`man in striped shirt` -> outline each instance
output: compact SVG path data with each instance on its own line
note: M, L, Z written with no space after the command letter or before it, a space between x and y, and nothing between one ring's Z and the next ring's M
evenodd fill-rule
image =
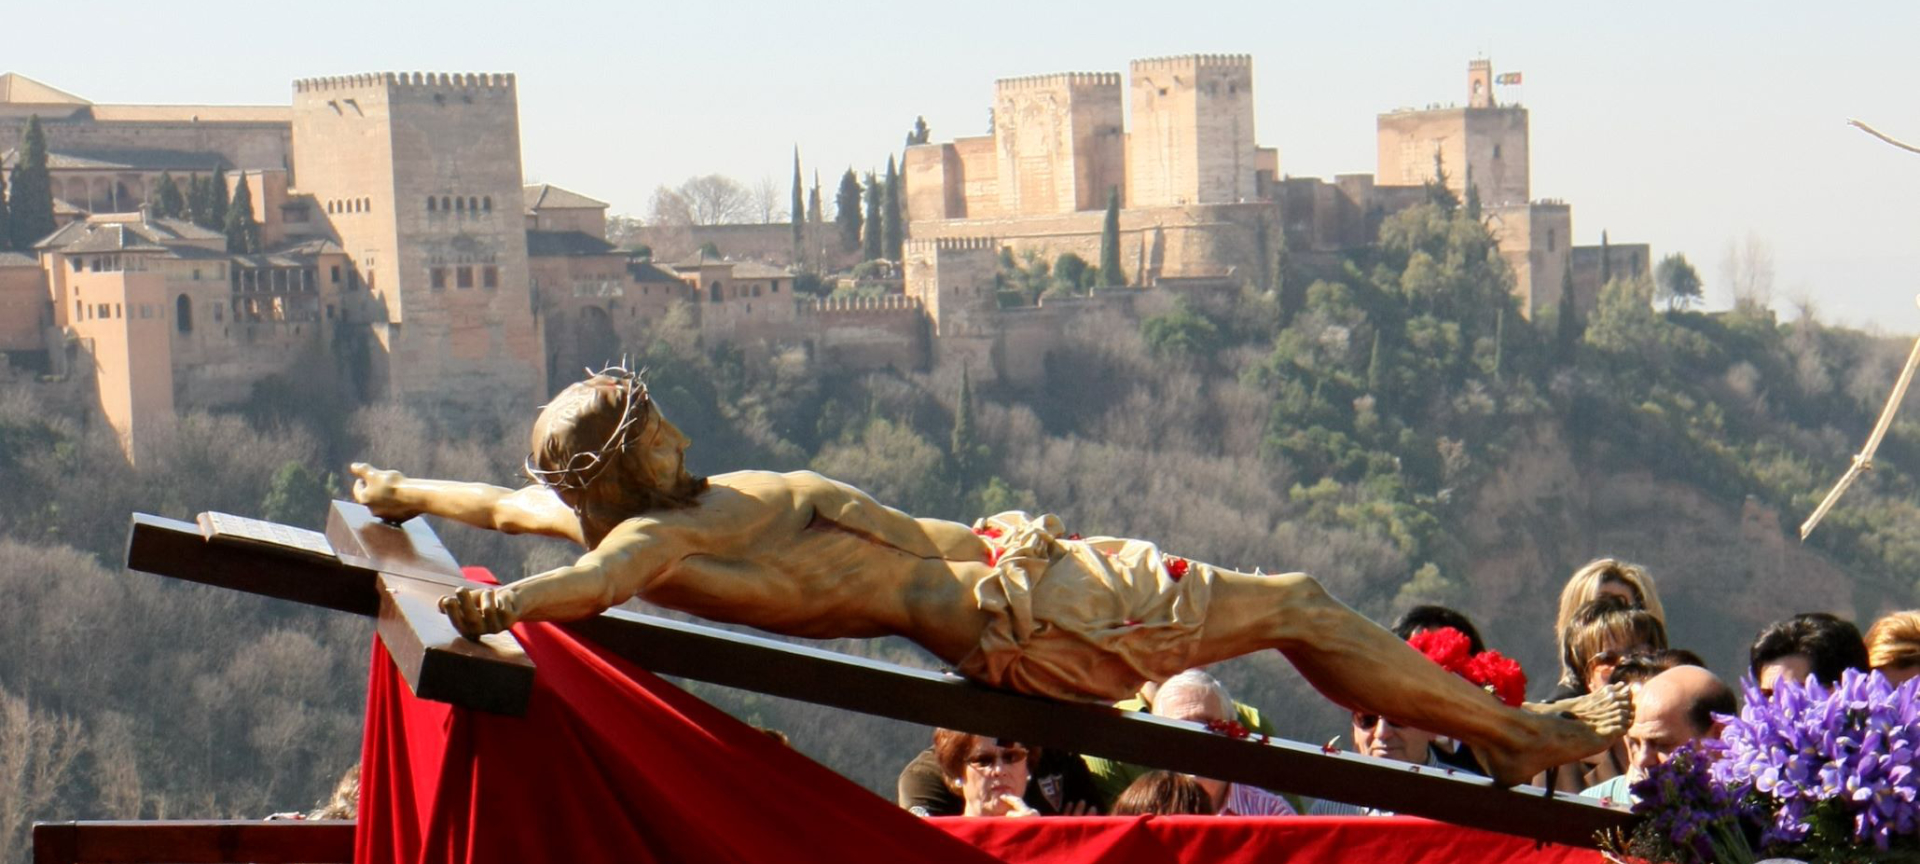
M1235 718L1234 702L1223 684L1211 676L1198 670L1187 670L1169 679L1160 686L1153 700L1152 714L1163 718L1201 723L1228 722ZM1225 781L1196 777L1197 781L1212 799L1218 815L1258 816L1297 816L1293 808L1282 798L1259 788Z

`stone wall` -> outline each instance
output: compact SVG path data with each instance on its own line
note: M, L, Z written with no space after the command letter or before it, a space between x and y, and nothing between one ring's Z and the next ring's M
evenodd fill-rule
M1000 177L994 135L956 139L952 144L954 158L957 162L960 181L961 210L951 219L998 214Z
M44 350L45 346L42 330L53 323L45 274L37 262L28 256L0 252L0 351L13 352Z
M793 327L798 338L794 344L808 344L816 360L826 368L848 371L862 371L892 368L902 371L921 371L927 368L929 353L928 325L923 307L916 299L894 296L882 298L800 301Z
M1614 243L1607 246L1575 246L1570 250L1574 284L1578 302L1583 309L1591 310L1597 303L1600 294L1607 280L1603 276L1603 269L1612 279L1651 278L1651 252L1648 244L1624 244ZM1602 268L1603 250L1606 250L1605 258L1610 266Z
M703 245L710 243L726 258L745 261L755 261L777 266L794 265L791 222L771 223L670 226L646 226L637 233L637 241L648 245L654 261L673 262L691 259ZM832 272L858 264L859 252L845 253L839 249L837 227L829 221L819 227L815 257L824 263L823 272ZM909 179L908 190L915 189L914 183Z
M1262 220L1275 227L1280 224L1279 211L1271 201L1160 208L1127 208L1120 213L1121 264L1130 284L1147 284L1161 276L1219 275L1230 270L1243 274L1256 273L1260 264L1257 235ZM1045 217L952 220L914 223L911 235L918 239L961 238L993 238L1019 254L1032 249L1050 260L1069 251L1098 265L1105 213L1093 211Z
M291 165L291 125L285 121L129 121L97 121L84 109L68 119L41 118L50 151L61 152L96 150L128 150L153 149L200 153L218 153L232 168L247 169L286 168ZM0 150L17 147L25 134L26 117L0 117Z

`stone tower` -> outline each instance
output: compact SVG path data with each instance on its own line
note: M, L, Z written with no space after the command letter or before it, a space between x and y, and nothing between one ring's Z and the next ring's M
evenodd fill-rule
M1474 60L1468 65L1468 107L1434 107L1422 110L1401 110L1379 115L1377 181L1382 186L1417 186L1433 180L1435 153L1440 155L1450 189L1464 198L1469 174L1484 205L1522 204L1530 200L1528 111L1520 106L1498 106L1492 97L1493 71L1488 60Z
M1132 101L1132 128L1127 143L1129 168L1125 202L1131 208L1238 202L1256 197L1256 156L1251 57L1244 55L1191 55L1131 61L1129 70Z
M1493 75L1490 61L1485 59L1476 59L1469 62L1469 108L1492 108L1496 106L1493 97Z
M511 74L380 73L296 81L293 107L294 181L301 192L311 194L334 227L352 262L372 320L378 394L409 401L431 414L455 421L481 418L498 409L528 411L545 395L545 372L528 271L515 79Z
M928 315L936 336L946 337L969 334L985 315L997 307L995 278L999 265L997 242L990 238L938 238L909 240L905 247L904 287L907 297L919 300Z
M1112 73L1072 73L999 80L995 84L994 131L1002 215L1046 215L1104 208L1109 189L1123 186L1124 177L1123 101L1120 76Z

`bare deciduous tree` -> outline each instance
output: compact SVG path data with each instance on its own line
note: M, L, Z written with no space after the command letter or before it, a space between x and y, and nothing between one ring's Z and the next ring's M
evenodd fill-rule
M1773 299L1775 272L1770 246L1755 233L1750 232L1739 241L1730 241L1723 256L1723 275L1737 308L1760 309L1769 307Z
M785 221L789 218L789 211L781 207L782 194L771 176L763 176L752 188L752 209L759 222L763 224Z
M665 186L658 186L653 194L650 203L648 222L653 226L684 226L693 224L693 217L691 207L687 199L676 190Z
M757 216L754 192L739 182L723 175L712 174L690 178L676 188L660 187L655 191L652 204L652 223L670 225L712 225L745 222Z
M0 689L0 848L24 851L27 847L25 831L33 819L53 816L50 807L59 801L62 790L74 782L75 762L86 748L85 732L80 720L34 709L25 698Z

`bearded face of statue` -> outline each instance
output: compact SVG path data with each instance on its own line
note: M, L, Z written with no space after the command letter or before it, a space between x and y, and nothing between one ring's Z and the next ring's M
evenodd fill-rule
M564 389L542 412L533 427L528 474L554 490L565 503L576 509L595 499L606 503L635 498L677 497L688 493L691 478L685 472L684 452L690 442L686 435L660 413L640 382L633 377L602 374Z

